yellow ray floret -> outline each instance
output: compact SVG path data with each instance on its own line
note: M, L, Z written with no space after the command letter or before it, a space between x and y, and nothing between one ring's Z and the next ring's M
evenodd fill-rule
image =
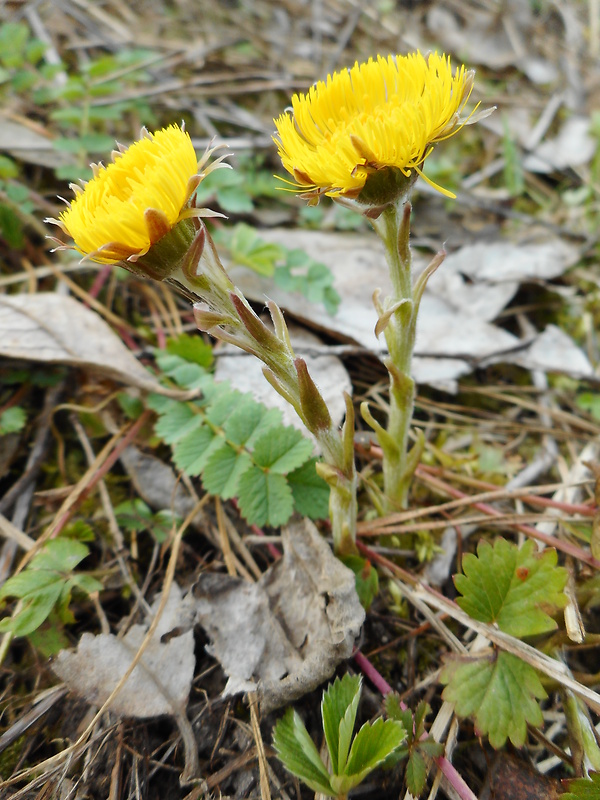
M189 183L198 170L197 158L189 134L174 124L153 134L145 132L142 138L115 156L115 160L107 166L96 167L94 176L56 221L64 231L73 238L77 251L97 261L109 263L145 254L153 243L153 231L146 212L151 211L160 224L153 227L163 233L180 221L191 190L196 188L198 181Z
M408 176L413 169L420 172L423 162L434 143L448 137L460 127L459 113L469 97L474 76L462 66L453 73L449 58L433 53L426 59L419 52L405 56L380 57L328 76L326 82L320 81L306 93L292 97L292 109L275 120L278 133L276 140L283 166L294 178L294 185L308 194L357 197L371 171L395 167Z

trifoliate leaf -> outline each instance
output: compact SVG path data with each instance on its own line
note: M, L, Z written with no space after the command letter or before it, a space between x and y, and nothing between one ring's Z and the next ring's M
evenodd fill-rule
M493 546L483 541L478 544L477 556L468 553L463 559L464 575L456 575L454 579L457 590L463 595L456 603L474 619L489 623L496 622L501 629L514 636L523 637L535 635L555 629L557 625L548 613L564 607L567 601L563 591L567 578L566 569L557 566L557 555L555 549L549 548L540 553L534 552L535 544L530 539L520 548L504 539L498 537Z
M503 746L508 737L517 748L525 743L528 723L538 728L544 720L536 698L546 698L546 693L535 670L516 656L500 651L491 651L488 655L464 659L455 659L446 663L439 680L447 685L443 693L443 699L453 703L457 714L462 717L473 717L478 735L488 735L491 746L497 749Z
M280 759L287 770L307 784L313 791L332 796L334 792L331 787L329 774L319 755L317 750L298 714L293 709L288 709L282 719L276 724L273 735L273 745Z
M566 781L568 788L568 792L559 796L559 800L600 800L600 772L590 772L588 778L579 778Z
M299 514L314 519L327 519L329 511L329 501L330 489L327 483L317 474L315 466L317 459L313 457L308 460L304 464L288 474L288 479L293 495L295 507Z
M259 526L266 524L276 527L285 523L293 512L293 499L291 490L284 476L265 472L254 465L241 476L238 487L238 498L241 512L248 521Z
M283 474L291 471L302 465L310 457L313 447L312 442L307 439L296 429L288 426L282 430L274 437L269 431L256 440L254 447L254 461L260 466L268 468L270 472Z
M331 767L334 774L341 774L344 770L350 747L361 690L361 677L346 675L342 679L337 678L323 695L321 710L324 731L331 761Z

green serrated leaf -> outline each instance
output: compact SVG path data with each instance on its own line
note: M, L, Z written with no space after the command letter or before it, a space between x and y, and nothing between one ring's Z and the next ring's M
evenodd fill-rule
M62 538L47 542L42 549L31 561L27 571L31 571L40 570L44 571L69 572L83 560L89 553L89 548L83 543L75 540Z
M297 429L288 426L278 431L277 437L268 432L255 441L254 450L254 459L256 464L264 468L268 468L270 472L282 474L292 471L303 464L311 455L313 448L312 442L304 437Z
M340 556L340 560L350 569L354 572L356 589L361 605L368 611L372 602L378 593L379 585L378 573L369 560L356 555Z
M331 761L331 767L334 774L341 774L344 769L349 750L361 693L362 681L360 676L345 675L342 679L337 678L323 694L321 709L323 727Z
M19 432L25 425L27 417L24 409L18 406L14 406L7 409L0 414L0 435Z
M72 587L76 587L83 592L89 595L93 593L102 591L103 587L102 583L91 576L87 574L75 574L69 580L69 585Z
M444 753L445 747L443 743L435 741L433 738L427 738L419 741L417 746L420 751L432 758L439 757Z
M431 711L429 704L422 699L418 704L414 714L415 739L419 739L424 732L425 728L425 719Z
M372 771L386 760L406 739L407 733L402 724L395 720L384 720L380 718L371 724L366 723L361 727L353 741L345 772L348 777L352 779L352 786L356 786Z
M239 403L229 416L224 425L224 430L227 438L233 445L242 445L252 448L256 439L261 437L264 433L275 426L281 424L281 413L276 409L269 409L253 400L249 395L240 395Z
M215 435L211 428L205 425L202 418L198 417L197 425L185 431L175 444L173 448L173 458L177 467L191 476L196 476L202 473L208 460L214 451L219 448L222 443L221 437Z
M240 477L238 489L238 498L241 512L250 524L261 526L265 524L275 527L285 524L293 513L293 499L291 490L285 476L266 472L256 466L252 466Z
M405 776L407 786L411 794L415 797L419 797L424 790L427 779L427 768L425 760L417 749L413 749L410 754L406 769Z
M488 735L491 746L497 749L503 746L508 738L518 748L525 743L528 723L536 727L542 726L542 713L536 700L547 696L538 676L533 668L514 655L500 651L492 651L488 654L472 658L454 659L446 664L439 679L446 685L443 694L443 699L453 703L457 714L462 717L473 717L478 735Z
M559 800L600 800L600 772L590 772L588 778L578 778L565 781L568 787L568 791L560 796Z
M214 398L206 412L206 420L216 427L222 427L225 423L243 397L242 393L226 388L223 384L222 389Z
M296 511L300 514L316 520L328 518L330 489L327 483L317 474L315 466L318 460L314 456L296 469L288 474L288 481L292 491Z
M14 597L24 599L35 596L37 592L42 592L58 580L62 582L62 578L56 572L42 570L40 571L32 570L30 568L8 578L0 589L0 599L7 597Z
M273 734L273 745L280 759L288 771L300 779L315 792L320 792L330 796L334 794L330 784L330 777L313 742L299 716L294 710L288 709L282 719L276 724Z
M161 415L155 426L155 433L168 444L173 444L183 437L188 435L196 429L203 425L203 421L199 414L195 413L193 407L187 404L169 401L169 404L163 407L165 411L158 411ZM156 403L152 397L152 408L157 411L162 404Z
M202 480L205 490L210 494L219 496L226 500L236 496L240 477L253 465L249 454L245 452L239 453L223 440L220 447L212 453L206 462Z
M254 228L244 223L239 223L234 228L228 243L232 259L238 264L249 268L261 275L269 276L273 275L276 263L281 259L285 251L278 245L266 242L259 236Z
M205 369L210 368L213 362L213 354L212 347L204 341L202 337L198 334L191 336L187 334L181 334L177 338L169 339L166 345L166 350L169 354L178 356L188 362L195 363Z
M387 717L401 722L407 731L411 731L413 726L413 719L411 711L407 708L403 708L400 696L397 692L392 691L387 694L384 699L384 709Z
M16 636L25 636L38 628L50 614L55 605L59 601L64 583L61 579L55 576L54 580L43 587L39 587L33 592L22 597L23 605L19 613L10 618L6 618L0 621L0 632L11 632Z
M456 603L473 618L489 623L496 622L501 629L514 636L522 637L535 635L556 629L556 624L548 612L563 608L567 601L563 591L567 578L567 570L557 565L557 552L551 548L538 553L532 540L527 540L521 548L500 537L492 545L482 540L478 545L477 556L468 553L463 559L464 575L456 575L454 579L457 590L463 595Z

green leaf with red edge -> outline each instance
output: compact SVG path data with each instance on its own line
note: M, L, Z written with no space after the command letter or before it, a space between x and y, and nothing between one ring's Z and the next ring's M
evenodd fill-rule
M492 746L497 749L503 746L508 738L518 748L525 743L528 723L536 727L542 726L543 718L537 700L547 696L535 670L516 656L501 651L491 650L477 657L455 658L447 661L440 675L440 681L446 685L442 696L444 700L453 703L458 716L473 718L478 735L487 735Z
M567 599L563 591L567 580L567 570L558 566L556 550L549 548L541 552L536 552L534 542L529 540L520 548L500 537L492 545L484 541L479 542L476 555L468 554L463 557L463 574L454 576L455 587L463 596L457 599L458 605L473 618L488 623L496 623L501 630L518 637L527 637L554 630L557 626L550 614L566 605Z
M590 772L588 778L582 778L572 779L565 782L568 787L568 791L560 796L559 800L600 800L600 772Z

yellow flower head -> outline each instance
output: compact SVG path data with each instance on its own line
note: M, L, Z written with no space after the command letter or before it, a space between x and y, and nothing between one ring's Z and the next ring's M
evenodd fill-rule
M48 219L74 240L74 249L91 260L101 263L135 262L147 254L150 249L181 222L192 217L215 216L210 210L190 207L189 201L203 178L214 168L227 165L221 164L222 156L202 171L213 150L207 151L199 163L188 133L175 124L151 134L143 128L141 138L128 148L119 146L119 152L113 152L113 162L107 165L92 165L94 176L83 188L72 184L76 197L57 220Z
M305 94L293 95L291 110L274 121L279 135L275 138L283 165L294 178L292 185L300 189L305 196L315 198L322 194L334 197L358 198L368 178L374 172L392 168L400 171L407 179L415 170L420 176L423 163L435 143L452 135L461 126L460 113L470 94L474 75L462 66L453 73L449 58L433 53L426 59L419 52L404 56L381 57L328 76L326 82L320 81ZM451 196L449 192L436 186L440 191Z

